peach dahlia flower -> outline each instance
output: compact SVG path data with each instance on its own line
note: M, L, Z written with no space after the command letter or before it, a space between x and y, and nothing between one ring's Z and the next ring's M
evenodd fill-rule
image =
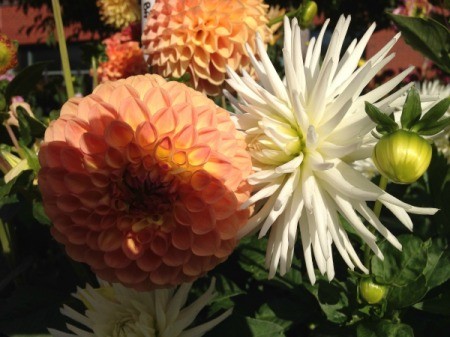
M135 75L144 74L148 71L148 67L141 49L138 42L132 40L132 34L131 29L125 29L121 32L119 32L104 40L103 43L105 46L105 52L107 57L107 61L100 63L97 72L101 82L120 79Z
M169 0L163 1L157 0L150 13L142 37L145 53L149 56L148 61L153 71L165 77L180 77L187 73L191 76L190 83L194 88L209 95L216 95L220 93L226 76L226 66L238 71L250 69L250 60L244 46L248 43L250 50L255 51L255 33L259 32L267 44L271 39L271 31L266 25L268 21L267 14L268 6L261 0Z
M77 261L87 263L99 277L110 282L119 282L139 290L171 286L196 279L226 259L235 247L237 231L246 223L250 210L239 208L248 198L250 192L246 180L251 170L251 162L242 137L236 130L228 112L217 106L205 96L178 82L167 82L158 75L143 75L99 85L90 96L69 100L62 108L60 118L49 125L38 157L42 168L39 174L39 186L43 196L45 210L54 224L51 231L56 240L65 245L68 255Z

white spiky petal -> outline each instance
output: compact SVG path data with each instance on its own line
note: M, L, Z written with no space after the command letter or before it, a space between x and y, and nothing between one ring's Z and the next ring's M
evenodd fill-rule
M350 23L350 17L340 17L322 62L320 58L323 38L329 21L326 21L318 37L311 40L304 60L301 52L300 29L295 18L291 25L286 17L284 21L285 37L283 53L286 79L282 80L271 63L261 40L257 38L259 62L252 54L251 58L260 82L256 83L251 77L244 73L242 78L229 68L229 83L238 93L240 100L232 99L236 112L235 121L238 127L246 133L250 152L253 158L255 172L248 181L254 185L256 192L243 207L256 202L257 210L239 235L243 236L259 230L260 238L270 232L266 257L269 277L273 277L278 269L283 276L290 268L299 227L307 271L311 282L315 282L313 257L320 272L327 275L330 280L334 277L332 254L332 243L336 246L343 259L352 270L356 266L365 272L369 272L361 262L339 220L339 215L343 216L379 258L384 258L376 243L376 239L363 222L363 218L397 248L401 249L400 243L379 220L367 205L368 201L380 200L407 228L412 229L412 223L408 213L433 214L438 210L429 208L418 208L404 203L377 187L348 164L356 159L363 159L370 155L370 151L361 150L363 139L375 127L364 111L364 102L368 101L383 109L407 90L407 86L387 96L408 74L412 69L408 69L386 83L363 95L362 91L368 83L394 56L387 54L398 39L398 35L362 66L358 68L358 63L376 25L371 26L359 42L353 41L340 59L343 42Z
M194 302L185 307L188 296L192 283L185 283L177 288L167 289L158 289L153 291L141 292L125 287L120 284L111 284L101 281L101 287L96 289L88 285L85 289L78 289L74 296L85 304L87 309L84 315L65 305L60 312L84 328L70 324L66 325L70 333L49 329L50 334L54 337L199 337L221 322L231 314L231 309L212 320L206 323L193 327L188 328L193 322L199 312L215 297L213 280L208 290Z

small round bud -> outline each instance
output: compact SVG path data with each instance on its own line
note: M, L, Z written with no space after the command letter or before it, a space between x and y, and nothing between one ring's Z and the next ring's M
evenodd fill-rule
M361 296L367 303L372 304L376 304L380 302L384 297L386 294L387 288L383 285L378 284L374 283L371 279L365 278L360 281L359 288L360 294Z
M300 27L305 28L311 25L316 15L317 15L318 9L317 5L315 1L309 1L301 11L300 18L299 17Z
M426 140L416 133L405 130L398 130L390 134L383 136L379 141L375 147L372 156L373 161L380 173L396 183L405 184L413 183L422 176L430 164L432 152L432 147Z

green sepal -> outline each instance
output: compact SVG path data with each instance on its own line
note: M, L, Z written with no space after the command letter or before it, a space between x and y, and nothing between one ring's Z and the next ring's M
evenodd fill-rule
M389 116L385 114L379 109L375 106L369 102L365 102L365 110L367 114L372 121L377 124L376 128L378 132L383 133L390 133L396 131L398 127L397 123Z
M450 126L450 117L443 119L427 125L416 132L419 134L425 136L431 136L436 134L440 132Z
M38 173L40 169L40 165L37 154L35 151L29 148L20 140L19 142L21 148L23 152L22 152L24 156L27 161L28 165L35 173L36 174Z
M429 125L436 122L445 114L448 109L450 105L450 96L448 97L443 99L436 104L430 109L424 115L420 120L419 122L415 124L412 128L413 131L419 131L423 129L428 127L428 125Z
M46 130L46 125L36 118L29 115L23 107L17 106L17 113L19 122L19 126L21 131L21 137L22 135L22 131L28 132L31 137L39 138L43 138Z
M418 122L421 116L422 112L420 98L419 94L416 88L412 87L408 92L406 100L402 110L401 118L401 122L402 128L408 130Z

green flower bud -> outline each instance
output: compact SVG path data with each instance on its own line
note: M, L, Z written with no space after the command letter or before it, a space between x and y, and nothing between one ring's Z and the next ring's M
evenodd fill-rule
M367 303L372 304L376 304L380 302L384 297L386 294L387 288L383 285L378 284L374 283L371 279L365 278L360 281L359 288L360 294L361 296Z
M378 170L385 176L394 182L402 184L407 184L412 183L419 179L427 169L431 161L432 149L431 145L423 138L416 133L405 130L398 130L382 137L375 147L372 155L372 159Z
M311 25L316 15L317 15L318 9L316 2L312 1L309 1L304 7L301 12L299 20L301 28L305 28Z

